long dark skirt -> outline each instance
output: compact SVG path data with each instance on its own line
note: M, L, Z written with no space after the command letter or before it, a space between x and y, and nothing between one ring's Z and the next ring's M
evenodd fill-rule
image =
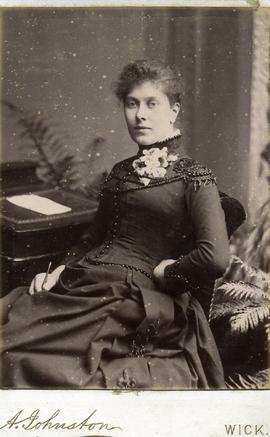
M2 387L39 388L45 387L96 388L140 388L145 389L224 388L223 371L217 348L203 311L197 300L187 293L176 293L172 296L158 290L154 282L143 274L134 269L105 265L90 265L86 268L78 264L67 266L56 287L49 292L44 291L30 296L26 287L17 288L2 299L3 325L1 330L2 362Z

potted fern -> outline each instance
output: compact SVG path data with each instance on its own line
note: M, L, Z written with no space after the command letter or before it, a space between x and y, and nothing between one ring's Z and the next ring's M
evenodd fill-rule
M267 200L258 211L258 224L251 231L243 229L231 239L235 254L231 257L231 262L223 278L216 283L210 310L210 321L223 361L228 388L250 389L269 388L270 384L269 354L270 346L270 296L269 275L270 253L270 237L269 232L270 226L269 203ZM269 165L270 148L268 144L262 155Z

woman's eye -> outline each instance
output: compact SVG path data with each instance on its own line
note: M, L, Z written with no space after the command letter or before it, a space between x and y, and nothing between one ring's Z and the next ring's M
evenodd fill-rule
M157 104L158 103L154 101L150 101L148 104L149 107L152 108L156 106Z
M126 101L126 104L125 104L127 108L135 108L136 107L136 103L133 101Z

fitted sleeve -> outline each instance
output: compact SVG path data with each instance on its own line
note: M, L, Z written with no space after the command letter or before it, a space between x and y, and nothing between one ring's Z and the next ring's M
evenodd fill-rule
M223 274L229 262L229 245L224 213L221 205L220 198L216 185L212 178L198 185L192 181L187 181L185 191L185 195L188 217L194 230L195 240L195 248L188 254L179 258L172 264L166 267L164 274L166 288L183 292L197 290L204 284L214 280Z

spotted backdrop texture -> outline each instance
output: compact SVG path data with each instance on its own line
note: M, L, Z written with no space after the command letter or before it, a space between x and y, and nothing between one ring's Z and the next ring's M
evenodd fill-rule
M5 9L2 14L2 97L22 108L50 116L65 133L68 148L79 152L98 135L105 139L97 152L93 171L109 170L115 162L133 154L137 146L129 139L121 109L113 94L111 84L123 66L130 60L147 57L158 58L174 63L181 69L184 80L182 109L179 124L183 134L183 142L190 154L211 167L218 177L220 188L239 199L247 209L249 196L248 192L250 136L250 122L254 12L247 9L145 8L140 7L108 8L81 8ZM32 156L22 148L18 129L4 109L2 119L2 161L23 160Z

